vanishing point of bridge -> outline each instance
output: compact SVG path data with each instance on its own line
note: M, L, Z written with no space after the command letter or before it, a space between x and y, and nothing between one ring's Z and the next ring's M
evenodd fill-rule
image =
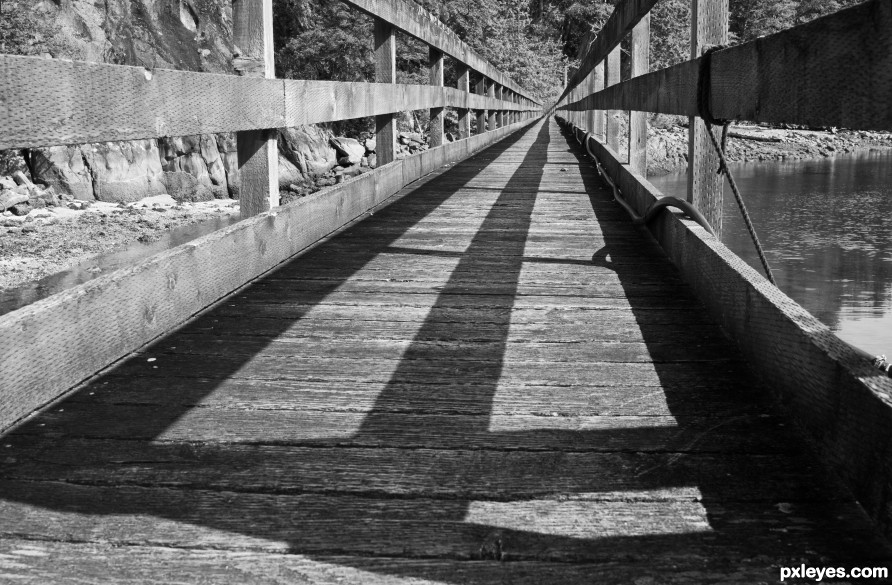
M644 200L650 186L605 140L580 145L573 124L506 105L522 103L517 94L474 120L491 131L470 135L473 105L495 105L484 77L481 91L462 98L463 140L388 165L318 196L262 214L119 274L108 275L0 318L5 436L0 437L0 581L14 583L772 583L784 567L888 567L892 552L885 538L888 454L885 450L888 382L697 225L667 210L648 227L633 225L586 152L591 148L633 206ZM247 169L267 147L263 121L239 135L256 146L244 157ZM393 120L370 105L348 106L379 117L379 145ZM31 374L12 346L30 348ZM8 78L20 59L3 57ZM105 76L129 69L94 65Z

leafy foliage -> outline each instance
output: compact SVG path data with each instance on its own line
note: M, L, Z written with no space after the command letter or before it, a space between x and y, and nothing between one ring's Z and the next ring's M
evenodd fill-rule
M443 23L484 57L545 102L560 93L565 66L574 65L581 39L590 31L599 32L614 8L614 0L413 0L437 16ZM341 3L328 0L276 0L277 73L284 77L349 81L374 80L374 65L372 55L373 20ZM732 41L747 41L840 9L860 0L731 0L730 30ZM652 11L651 68L658 69L689 59L690 17L691 0L660 0ZM397 81L405 83L427 83L427 46L417 41L402 37L397 50ZM447 61L447 79L455 79L455 73Z

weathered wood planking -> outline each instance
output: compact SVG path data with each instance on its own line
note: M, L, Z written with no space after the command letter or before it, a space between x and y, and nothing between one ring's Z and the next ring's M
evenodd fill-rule
M536 106L521 106L449 88L416 85L283 80L119 66L4 55L0 55L0 149L21 148L221 132L277 128L376 115L384 113L441 107L518 109L537 110Z
M445 112L444 107L438 107L429 109L430 128L429 133L429 146L434 147L443 145L444 130ZM433 48L429 48L429 61L428 65L430 84L431 86L440 87L444 87L444 58L442 52Z
M762 389L651 241L643 241L611 201L610 192L552 124L540 124L465 163L411 187L413 193L286 264L27 422L0 441L0 548L3 576L27 583L192 579L254 583L626 583L648 577L659 583L760 582L776 578L777 565L813 564L885 566L891 556L849 495L832 482L783 418L773 416ZM403 160L404 175L421 164L443 164L435 158ZM615 295L605 300L579 289L612 286ZM547 284L548 295L525 295L525 286ZM656 294L640 298L635 290L645 279ZM683 328L689 333L711 330L707 339L673 335ZM442 240L450 245L445 249L423 247ZM610 341L621 328L628 342Z
M647 113L633 110L629 115L628 163L640 174L646 175L647 163ZM650 55L650 14L646 14L633 29L631 37L630 56L630 78L643 75L649 72Z
M890 470L884 462L892 446L889 430L892 426L892 410L888 398L892 393L892 380L876 370L865 358L694 222L681 219L678 213L663 212L650 227L653 233L712 316L737 343L742 353L770 386L790 414L816 447L821 457L843 480L880 529L888 535L892 529L888 489ZM617 160L616 152L594 140L593 150L628 201L641 213L662 194L645 179Z
M892 131L892 109L888 107L892 86L892 7L887 0L873 0L769 36L713 53L711 98L713 115L718 118ZM696 89L700 59L696 59L632 79L559 108L574 111L615 108L689 116L697 116Z
M385 201L407 184L443 166L463 159L524 125L520 124L435 148L379 168L371 172L268 213L262 214L151 258L129 268L117 271L0 317L0 428L6 427L123 356L173 328L212 303Z
M374 19L374 49L375 81L381 84L391 84L396 83L396 32L392 25L382 19ZM381 113L376 116L376 153L378 165L385 165L395 160L397 148L397 122L395 113Z
M605 64L605 86L612 86L621 83L622 68L621 65L621 47L617 46L608 55ZM606 110L606 143L610 145L615 151L619 149L621 123L618 117L621 113L615 108Z
M6 561L5 575L23 585L44 585L48 583L64 583L71 578L70 566L79 566L78 585L107 585L111 583L136 582L147 585L168 585L172 583L260 583L273 585L276 579L304 585L342 585L346 583L369 585L430 585L454 582L455 576L461 575L461 585L489 585L502 582L517 585L541 585L545 583L558 583L564 585L590 585L594 583L631 583L641 579L645 570L637 564L612 562L582 563L549 563L533 561L476 560L470 572L467 561L438 558L351 557L344 555L315 555L312 559L304 555L245 551L236 556L224 550L180 548L147 545L123 547L99 543L65 543L53 541L34 541L11 537L0 540L0 553ZM679 569L676 559L653 561L646 573L666 585L691 585L691 572ZM777 581L777 570L743 563L735 572L735 578L745 584Z
M241 217L246 218L279 206L278 158L277 135L272 129L237 132L237 146L239 181L239 201ZM233 38L235 45L242 49L240 59L243 65L247 59L254 66L240 70L240 74L249 77L260 77L271 80L275 77L273 31L273 9L272 0L262 0L262 2L250 2L238 1L233 4Z
M720 241L722 237L723 196L725 179L724 175L717 172L720 160L709 136L705 121L697 116L690 116L689 120L688 133L688 147L687 200L703 214ZM692 59L700 57L709 47L726 44L728 40L729 0L693 0L690 47L690 54ZM720 129L714 126L712 130L715 137L720 141ZM636 169L640 174L647 174Z
M387 21L398 29L424 42L430 46L467 65L472 69L501 85L505 86L528 98L536 105L542 105L527 92L481 57L452 31L441 23L435 16L417 4L403 0L344 0L346 4L353 6L374 17Z

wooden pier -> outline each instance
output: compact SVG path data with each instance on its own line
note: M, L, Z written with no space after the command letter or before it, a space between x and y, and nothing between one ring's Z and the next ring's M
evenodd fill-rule
M344 0L375 19L376 83L273 79L271 0L239 1L233 5L240 77L0 55L0 149L238 132L242 222L0 316L0 582L32 584L138 583L329 584L635 584L776 583L789 568L882 569L892 567L892 380L721 244L721 181L703 120L716 115L772 122L892 130L887 94L892 72L892 11L888 0L873 0L789 30L648 74L649 12L656 0L622 0L598 37L587 39L579 68L554 107L548 107L491 65L420 7L402 0ZM279 207L275 128L375 116L378 168ZM681 207L707 216L700 225L666 204L645 177L646 111L691 116L691 194ZM395 45L398 31L429 45L430 85L395 84ZM396 156L395 113L421 109L431 112L430 149L404 158ZM727 0L694 0L694 54L726 37ZM620 42L631 33L631 79L621 80ZM456 109L458 140L449 142L443 133L446 108ZM615 109L631 110L629 139L620 143ZM444 58L454 59L455 87L444 87ZM828 582L860 582L850 575Z
M781 566L885 566L892 556L852 497L821 466L784 418L772 413L765 390L713 323L655 242L630 224L576 144L552 121L541 121L458 165L406 188L394 203L270 274L96 379L3 439L0 484L0 576L21 583L111 582L348 583L630 583L648 577L655 583L774 582Z

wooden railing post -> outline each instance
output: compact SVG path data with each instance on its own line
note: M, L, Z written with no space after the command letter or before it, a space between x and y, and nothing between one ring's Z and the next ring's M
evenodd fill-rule
M393 26L386 21L376 18L374 31L375 63L375 79L377 83L394 83L396 80L395 61L396 38ZM396 157L397 136L396 117L395 112L376 116L376 149L377 165L382 166L394 161Z
M619 45L608 54L605 69L605 88L616 84L621 81L621 47ZM606 142L609 147L618 153L619 149L619 124L616 118L617 111L609 109L606 113Z
M497 110L488 110L488 128L490 131L497 129ZM487 96L491 98L495 98L499 87L495 82L496 81L491 81L487 89Z
M603 110L593 110L593 119L592 132L602 140L605 140L606 122L606 112ZM603 61L593 69L592 82L592 92L596 92L605 88L605 65Z
M477 134L483 134L486 130L486 124L488 112L486 109L477 111ZM483 96L488 95L488 85L486 77L481 74L481 76L476 87L476 94Z
M430 124L429 147L441 146L443 143L444 121L444 116L445 108L430 108ZM429 53L429 73L430 85L434 86L443 87L444 83L444 60L442 52L430 46Z
M277 129L237 132L237 144L239 175L239 196L241 217L246 218L279 206ZM263 77L270 79L275 77L274 64L272 0L233 0L233 41L242 52L233 63L240 75Z
M688 199L705 217L720 239L722 233L723 177L717 173L719 160L710 141L705 124L701 118L691 116L689 120L688 187ZM727 43L728 38L729 0L693 0L692 13L691 58L698 58L709 46Z
M629 125L628 160L632 170L646 177L647 159L647 113L639 111L630 111L629 118ZM648 12L633 29L631 37L631 77L642 75L649 71L650 16Z
M465 139L470 137L471 133L471 123L470 110L465 108L458 108L458 131L460 139ZM459 63L458 68L458 73L457 86L459 90L466 92L470 92L470 68L463 64Z

